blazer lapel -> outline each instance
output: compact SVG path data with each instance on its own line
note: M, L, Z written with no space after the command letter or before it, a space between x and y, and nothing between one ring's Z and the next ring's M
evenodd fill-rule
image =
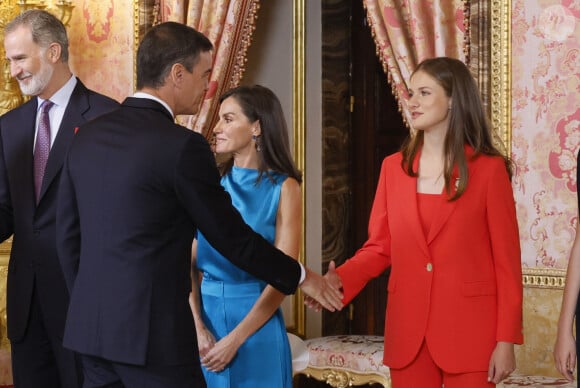
M35 131L35 122L37 106L37 99L33 98L24 104L19 112L20 117L14 120L15 130L10 131L14 134L14 139L13 143L18 149L16 153L18 156L18 170L25 173L19 174L18 185L22 188L22 192L30 196L31 203L35 203L35 199L33 165L34 141Z
M402 186L403 194L402 198L413 198L409 201L409 205L407 209L409 213L408 216L410 221L411 233L420 247L428 258L430 255L425 234L424 234L419 213L417 199L417 177L409 177L405 174L406 179L402 179ZM417 172L419 158L418 154L413 163L413 170Z
M89 105L86 93L86 88L77 79L77 84L71 96L64 113L63 118L49 155L41 188L40 199L41 199L52 182L58 174L63 164L70 144L74 135L74 127L86 121L83 116L85 112L89 109Z
M458 200L452 201L447 201L447 193L444 193L445 199L433 221L427 239L427 244L430 244L434 240L445 224L456 208ZM468 177L471 177L473 172L473 165L471 161L475 152L472 147L465 145L464 150L468 168ZM455 194L456 186L459 180L459 174L458 167L455 166L452 174L451 183L451 195Z

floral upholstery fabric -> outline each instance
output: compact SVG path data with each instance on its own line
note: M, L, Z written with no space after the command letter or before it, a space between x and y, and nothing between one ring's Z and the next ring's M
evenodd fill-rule
M353 335L340 335L338 336L329 336L310 339L305 341L309 352L310 361L309 366L320 368L339 368L351 370L360 373L379 373L389 378L389 368L382 364L383 356L383 336Z

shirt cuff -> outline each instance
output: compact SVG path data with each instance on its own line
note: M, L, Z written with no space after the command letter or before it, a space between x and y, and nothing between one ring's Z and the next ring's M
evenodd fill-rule
M300 277L298 285L300 286L302 284L305 279L306 275L306 270L303 264L299 262L297 263L300 265L300 269L301 273L300 272Z

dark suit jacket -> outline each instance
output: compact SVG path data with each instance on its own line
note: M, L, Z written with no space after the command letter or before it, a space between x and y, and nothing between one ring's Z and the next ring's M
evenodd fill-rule
M450 373L487 371L492 351L498 341L522 343L522 279L519 237L513 193L503 158L481 155L473 159L473 149L466 147L468 162L468 182L466 190L460 198L450 202L442 199L434 215L428 235L423 232L417 199L417 178L408 176L401 167L402 154L398 153L386 158L383 163L369 222L369 238L360 250L337 269L344 287L344 300L347 304L370 279L377 276L391 265L385 328L384 363L392 368L402 368L414 360L425 338L433 358L440 367ZM417 156L414 170L417 171Z
M66 108L61 125L50 152L42 185L40 202L36 205L34 190L33 165L33 155L37 99L33 98L26 103L0 117L0 240L2 241L14 234L8 273L7 297L8 336L12 340L18 340L24 335L28 320L29 310L35 280L48 332L52 335L62 338L68 298L62 273L56 253L55 234L56 204L59 178L65 155L74 134L74 128L87 121L118 106L116 101L87 89L78 79L77 83Z
M128 98L119 109L81 127L72 144L61 181L61 191L59 196L57 240L59 255L71 297L65 332L64 345L81 353L98 356L112 361L136 364L181 364L197 361L195 329L189 305L191 245L195 230L199 228L215 248L237 265L288 294L295 291L301 274L298 263L274 248L247 226L232 206L230 197L222 188L214 157L206 140L201 135L176 124L167 110L158 102L148 99Z

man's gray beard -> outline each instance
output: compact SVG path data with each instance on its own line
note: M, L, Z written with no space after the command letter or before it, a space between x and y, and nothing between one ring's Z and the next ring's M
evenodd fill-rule
M19 80L19 84L21 91L24 95L32 96L36 96L40 94L46 87L50 81L52 77L54 70L52 66L48 62L42 61L41 67L38 73L32 76L27 85Z

